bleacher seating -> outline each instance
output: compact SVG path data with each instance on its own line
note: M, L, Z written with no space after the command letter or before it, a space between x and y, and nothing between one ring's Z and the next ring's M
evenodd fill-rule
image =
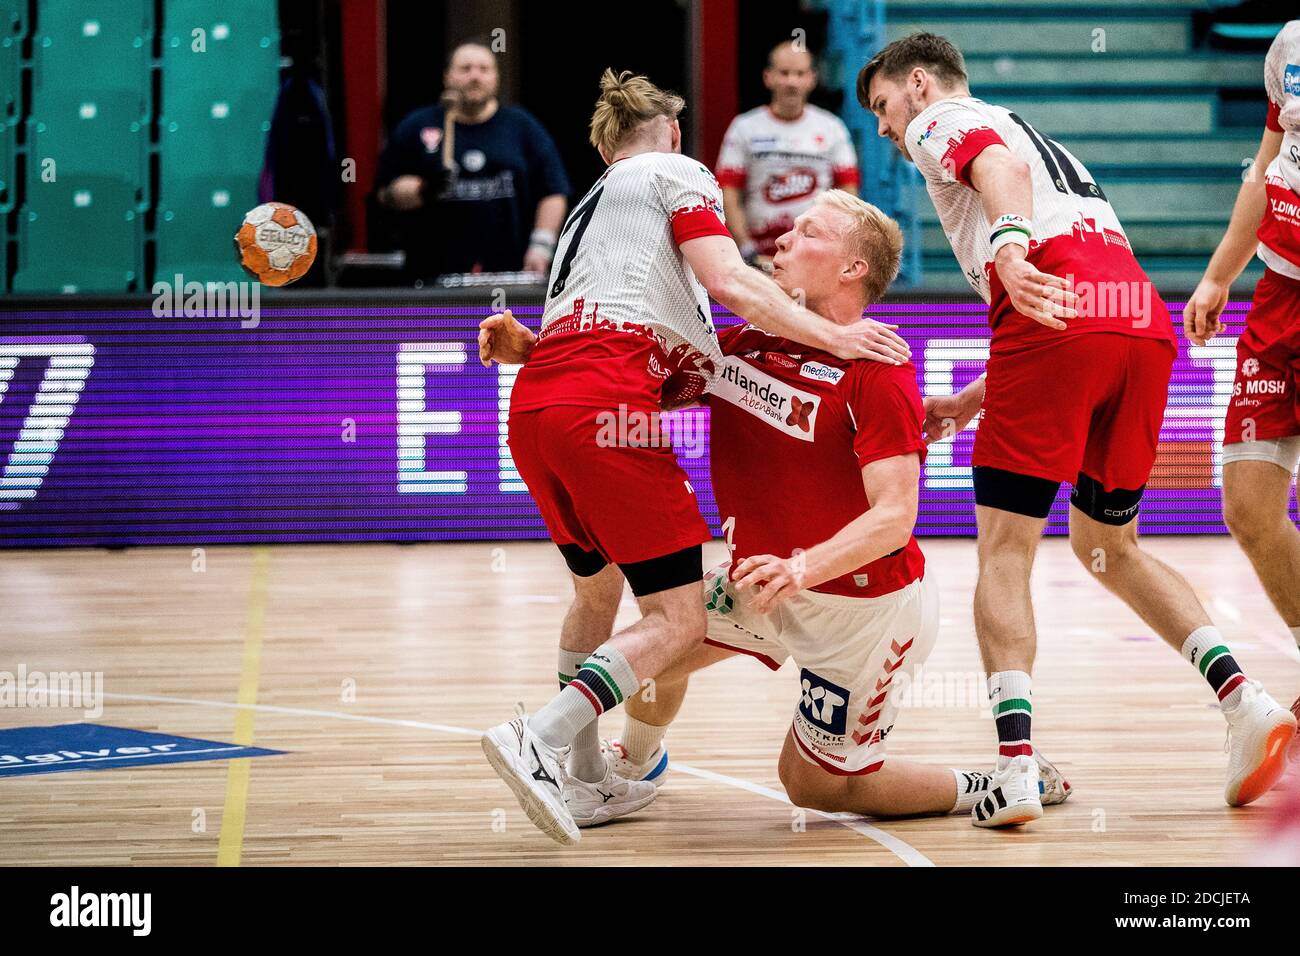
M156 235L156 276L180 272L202 281L242 278L230 245L243 213L257 203L257 179L278 85L280 49L276 4L255 0L89 0L0 0L0 212L12 226L12 235L0 234L0 293L121 292L146 289L146 249ZM17 247L16 269L6 277L6 240ZM14 162L20 121L26 132L23 163ZM151 194L152 169L157 168L158 195ZM155 41L161 29L162 60L156 58ZM162 84L155 88L154 71L161 65ZM21 82L24 68L30 68L30 87ZM156 120L159 143L150 142Z
M1161 289L1184 292L1192 289L1225 229L1246 162L1257 150L1265 112L1262 51L1224 52L1197 45L1192 25L1192 14L1210 9L1210 0L1157 0L1148 4L1110 0L929 0L886 3L886 34L889 41L921 28L953 38L966 55L973 94L1010 107L1041 131L1064 144L1093 172L1117 211L1145 268ZM924 288L967 290L928 199L921 197L916 206L922 226ZM1247 293L1261 270L1254 262L1236 288Z
M245 212L257 204L257 185L263 151L278 88L279 46L275 6L254 0L212 4L203 0L169 0L163 43L157 272L161 277L178 273L207 282L237 280L245 277L232 254L232 240ZM205 50L197 53L193 47L194 29L202 30ZM231 84L230 77L259 77L262 82Z

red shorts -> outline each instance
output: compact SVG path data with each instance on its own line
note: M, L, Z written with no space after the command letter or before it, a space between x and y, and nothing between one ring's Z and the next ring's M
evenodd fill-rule
M1224 443L1283 438L1300 434L1300 396L1297 391L1297 380L1300 376L1300 282L1267 269L1256 287L1251 309L1246 320L1246 330L1237 343L1237 367L1233 390L1225 418Z
M1058 482L1074 482L1081 472L1098 481L1107 490L1136 490L1145 484L1155 460L1176 347L1168 340L1101 332L1066 336L1056 342L989 357L984 413L976 434L972 463Z
M655 438L640 446L625 440L632 428L617 426L617 412L575 405L556 405L544 409L509 413L509 444L514 463L536 503L552 539L557 545L574 544L588 551L597 551L610 563L625 564L660 557L711 540L710 532L698 509L695 494L671 447ZM644 414L633 410L623 414Z

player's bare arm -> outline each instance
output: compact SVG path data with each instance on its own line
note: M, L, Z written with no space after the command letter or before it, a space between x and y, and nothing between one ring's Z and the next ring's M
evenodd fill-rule
M567 208L567 197L563 194L555 194L544 197L538 204L529 246L524 256L523 271L545 274L549 269L560 230L562 226Z
M748 246L752 247L753 243L744 209L744 199L743 190L735 187L722 187L724 211L728 228L732 234L738 247L743 250Z
M1000 279L1017 311L1047 326L1060 330L1068 328L1063 320L1078 317L1073 307L1078 297L1070 290L1068 279L1040 272L1026 260L1027 249L1013 242L998 249L994 262ZM1004 146L994 145L984 149L972 163L970 174L973 186L980 194L985 214L991 224L1004 215L1020 216L1032 221L1033 207L1032 179L1029 166Z
M784 558L768 554L750 556L738 564L732 575L738 591L755 587L754 609L767 614L801 590L811 588L857 569L907 545L916 522L919 490L920 458L916 452L874 461L862 469L863 482L870 508L830 538L797 555Z
M1195 344L1205 346L1223 327L1219 317L1227 302L1231 285L1253 258L1257 246L1256 233L1266 209L1265 170L1280 152L1284 133L1265 128L1257 156L1246 172L1235 203L1229 225L1196 289L1186 305L1183 314L1185 336Z
M732 311L766 332L822 349L846 360L864 358L890 365L900 364L910 359L910 346L892 330L898 327L867 319L847 325L836 324L797 304L769 277L747 266L732 239L725 236L703 236L683 242L680 247L695 275L713 298Z

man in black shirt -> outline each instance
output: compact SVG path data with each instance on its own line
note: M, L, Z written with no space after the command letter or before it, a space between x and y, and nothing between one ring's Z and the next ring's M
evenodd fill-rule
M444 74L445 98L453 103L454 139L453 169L443 168L444 105L426 106L411 113L395 129L381 157L375 180L379 202L399 212L411 277L427 279L445 273L480 271L527 271L546 274L566 211L569 183L553 139L533 116L519 106L501 106L497 100L498 76L495 54L483 44L467 41L453 50Z

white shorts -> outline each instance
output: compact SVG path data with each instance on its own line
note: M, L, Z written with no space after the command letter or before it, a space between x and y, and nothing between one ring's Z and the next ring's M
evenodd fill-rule
M703 581L709 622L706 643L753 656L775 671L789 656L800 669L801 698L793 719L794 737L801 756L833 775L864 775L880 769L884 762L885 739L893 728L901 692L930 653L937 638L939 618L938 590L922 577L892 594L874 598L855 598L803 590L769 614L759 614L747 607L751 590L738 595L724 565L709 572Z

